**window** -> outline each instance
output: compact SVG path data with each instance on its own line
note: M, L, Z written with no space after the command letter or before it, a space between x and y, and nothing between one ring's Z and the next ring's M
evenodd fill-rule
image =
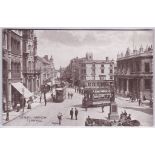
M101 64L101 67L104 67L104 64Z
M150 67L149 63L145 63L145 72L150 72Z
M97 82L97 86L100 86L100 82Z
M92 73L95 73L95 69L92 69Z
M114 70L110 69L110 73L113 73L113 71Z
M88 83L88 86L91 86L91 83Z
M82 63L82 67L85 67L87 65L84 63Z
M145 89L151 89L151 79L145 79Z
M95 86L95 83L92 83L92 86Z
M113 76L110 76L111 81L113 78Z
M136 71L138 71L139 73L140 69L140 63L138 62L136 62Z
M84 69L83 68L82 73L86 73L86 70Z
M100 76L100 80L106 80L106 76L104 75L100 75L99 78Z
M104 73L104 69L101 69L101 73Z

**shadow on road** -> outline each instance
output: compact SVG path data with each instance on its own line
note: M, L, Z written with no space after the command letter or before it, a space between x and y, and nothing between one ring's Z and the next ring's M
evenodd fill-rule
M59 123L57 122L52 122L53 125L59 125Z
M80 104L72 106L75 107L83 108L82 107L82 105Z
M139 107L141 108L135 107L122 107L126 109L130 109L143 112L147 114L148 114L152 115L153 113L153 109L151 108L144 108L146 109Z

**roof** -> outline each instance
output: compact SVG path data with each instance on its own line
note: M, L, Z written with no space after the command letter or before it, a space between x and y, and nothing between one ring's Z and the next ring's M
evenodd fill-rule
M109 63L107 64L112 63L115 61L113 60L107 60L109 61L103 60L87 60L83 62L86 63Z
M43 63L51 65L49 64L51 63L44 58L42 58L38 56L37 55L37 59Z

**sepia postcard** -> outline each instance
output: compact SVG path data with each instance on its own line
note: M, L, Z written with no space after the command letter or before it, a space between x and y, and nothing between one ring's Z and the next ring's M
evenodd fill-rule
M154 30L150 28L134 28L130 29L126 28L117 29L91 28L41 29L37 29L26 28L22 29L10 28L3 28L1 33L2 47L2 105L2 126L20 126L25 127L29 126L52 127L60 127L64 126L75 127L124 127L126 126L153 127L153 68L154 34Z

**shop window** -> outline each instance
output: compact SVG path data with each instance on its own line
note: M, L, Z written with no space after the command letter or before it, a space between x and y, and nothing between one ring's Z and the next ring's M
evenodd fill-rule
M151 79L145 79L145 89L151 89Z

